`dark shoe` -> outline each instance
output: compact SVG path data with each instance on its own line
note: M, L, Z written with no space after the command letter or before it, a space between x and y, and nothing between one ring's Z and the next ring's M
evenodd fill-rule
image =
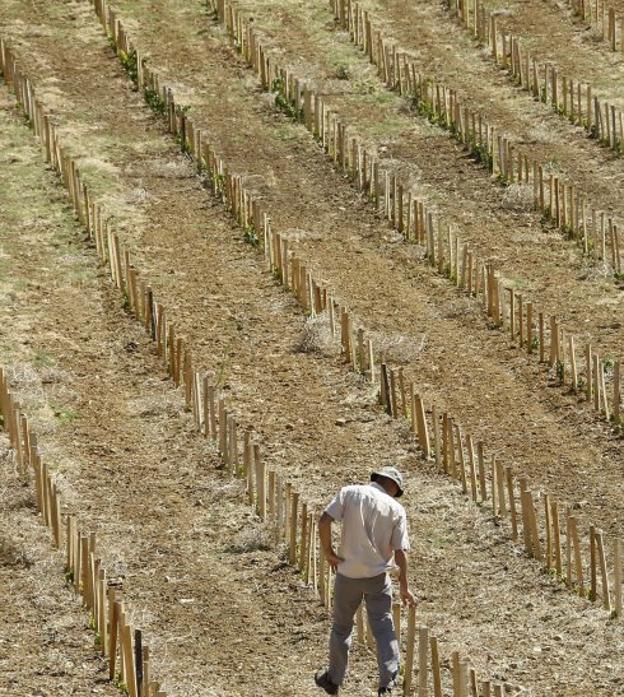
M396 679L398 674L397 670L392 676L391 681L389 685L385 687L380 687L378 690L378 697L380 697L383 695L392 695L392 690L396 685Z
M337 695L339 690L339 686L333 683L330 679L328 675L327 671L319 671L315 674L314 678L316 685L324 690L328 694L333 695Z

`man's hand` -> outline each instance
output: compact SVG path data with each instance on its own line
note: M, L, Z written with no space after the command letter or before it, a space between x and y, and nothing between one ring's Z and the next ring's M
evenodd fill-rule
M340 563L344 561L344 559L336 554L333 550L329 550L331 551L325 555L333 571L335 572L337 571L337 567Z
M408 588L400 588L400 598L404 606L416 607L417 603L416 597L412 593Z

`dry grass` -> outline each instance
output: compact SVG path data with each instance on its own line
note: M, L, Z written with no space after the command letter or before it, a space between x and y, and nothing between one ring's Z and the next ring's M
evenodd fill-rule
M258 527L247 527L234 536L230 543L225 547L225 551L232 553L247 553L257 551L265 551L269 550L273 547L269 533L266 529Z
M334 356L338 354L340 350L340 345L338 340L332 336L330 326L328 312L323 312L317 315L311 316L307 319L301 336L295 350L298 352L309 353L318 353L325 356Z
M502 198L502 207L508 210L523 212L528 212L533 210L533 192L532 187L526 184L519 184L513 183L506 188Z

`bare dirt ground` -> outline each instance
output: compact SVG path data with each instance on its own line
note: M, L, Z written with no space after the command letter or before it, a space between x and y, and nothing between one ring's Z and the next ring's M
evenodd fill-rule
M320 505L340 483L366 478L370 462L392 457L403 463L413 495L406 500L415 546L410 569L422 601L420 613L444 641L446 657L456 647L492 676L523 685L534 695L612 695L622 691L622 626L558 586L482 522L483 514L463 500L448 482L423 468L402 429L372 408L374 395L333 357L296 351L304 329L303 317L263 270L262 258L247 248L164 135L126 85L85 5L46 6L45 22L26 4L19 8L31 53L23 57L43 82L76 152L92 159L89 177L126 225L126 237L134 243L136 257L201 354L206 368L215 370L245 417L253 420L270 463L306 487L306 496ZM119 308L119 301L95 270L95 255L84 252L60 196L20 170L29 153L16 144L29 134L10 111L3 111L3 252L11 273L4 290L2 351L14 366L13 383L40 432L44 455L61 475L64 494L97 531L107 565L124 578L127 594L152 643L169 695L314 695L310 674L323 658L327 624L315 600L266 542L267 535L244 503L241 488L216 469L216 456L193 432L180 398L162 378L145 336ZM538 444L522 452L522 467L544 468L559 451L580 469L567 485L576 495L586 485L589 512L616 528L619 500L606 476L616 477L619 464L600 443L597 426L582 420L570 424L571 409L559 397L529 393L531 370L520 360L514 374L503 342L493 343L476 321L466 322L453 299L451 315L443 304L452 294L419 267L412 271L372 250L365 246L360 267L339 266L367 308L363 274L384 269L393 282L380 307L359 313L390 337L407 336L399 348L424 335L439 358L433 369L419 358L414 362L429 390L459 375L466 416L503 449L515 428L517 444L530 422ZM203 102L198 107L229 154L242 164L245 146L256 175L275 172L276 204L300 191L301 211L288 207L283 219L303 228L308 220L346 239L347 220L330 205L312 207L311 189L336 205L353 205L353 193L325 166L310 143L280 115L247 101L238 84L247 74L216 41L201 57L205 73L220 75L209 89L241 99L235 112ZM360 655L345 694L363 694L374 683L371 657ZM381 235L382 229L362 204L360 220L350 220L351 235ZM246 122L246 138L228 140L217 119L228 117ZM490 404L479 405L484 375L494 375L502 394L489 394ZM284 128L296 146L273 148L277 128ZM464 355L453 356L447 337L462 337ZM85 47L77 61L72 42L80 37ZM483 363L484 347L497 346Z

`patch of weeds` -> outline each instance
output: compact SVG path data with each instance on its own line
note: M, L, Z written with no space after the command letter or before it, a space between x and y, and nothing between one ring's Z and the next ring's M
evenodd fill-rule
M266 551L272 548L270 537L265 529L246 529L238 533L224 548L225 552L233 554L240 554L258 551Z
M564 379L564 369L565 367L563 361L557 360L555 365L555 369L557 377L560 383L563 383Z
M54 359L48 354L41 350L37 350L34 355L32 361L34 366L40 368L48 367L52 367L55 363Z
M334 76L339 80L351 80L351 74L349 70L349 66L348 66L343 63L339 64L341 65L336 66L336 71L335 69Z
M131 311L130 299L128 293L124 291L123 294L123 298L122 307L125 312L130 313Z
M225 176L220 174L215 173L213 176L213 185L215 192L223 192L225 185Z
M136 51L134 50L129 53L119 50L118 55L124 69L135 86L138 81L138 68Z
M115 687L121 692L125 694L129 694L128 688L125 682L124 682L121 674L118 674L115 679L114 684Z
M487 170L491 170L492 166L492 158L489 152L487 147L484 145L475 145L472 150L472 153L476 160L477 161L486 166Z
M271 86L271 91L276 92L275 103L278 108L294 120L300 120L303 115L303 110L300 110L285 97L285 83L283 77L279 76L274 79Z
M54 408L54 415L58 418L61 425L66 425L70 423L77 417L77 413L70 409L58 409Z
M276 128L274 132L277 138L283 141L288 141L292 140L297 137L297 134L293 132L291 124L284 124ZM318 133L314 135L318 140Z
M144 98L146 102L153 112L161 116L165 116L166 106L165 102L156 91L148 87L144 87Z
M182 154L187 155L191 155L191 149L186 137L181 134L177 138Z
M539 340L538 336L533 335L531 342L531 347L532 351L537 351L539 348Z
M506 186L508 182L506 175L502 172L499 172L496 176L495 178L501 185Z
M562 226L562 230L567 238L569 239L573 239L575 237L575 233L574 229L571 224L564 224L566 225Z
M245 241L255 247L260 247L260 240L257 233L256 228L252 225L247 225L244 229L244 237Z

